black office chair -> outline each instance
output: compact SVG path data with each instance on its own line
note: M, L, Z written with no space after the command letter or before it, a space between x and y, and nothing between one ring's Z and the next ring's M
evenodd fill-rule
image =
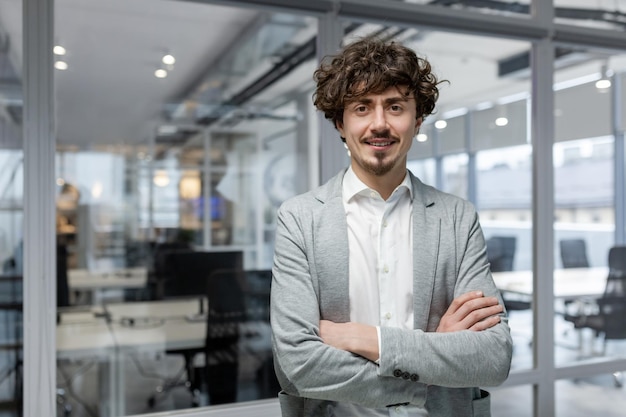
M162 270L159 274L159 286L162 299L170 299L200 297L206 296L208 289L208 279L213 271L226 268L242 270L243 260L243 251L222 251L218 252L196 251L189 249L173 249L161 252L159 261ZM165 394L177 387L185 387L192 395L191 406L199 406L201 382L193 365L195 356L204 352L204 347L189 349L166 349L166 355L179 355L183 357L183 367L173 378L169 378L162 384L156 387L156 393L148 398L148 406L153 408L160 394Z
M576 314L565 314L565 320L572 322L577 329L587 328L592 329L597 337L603 337L603 345L600 355L605 355L608 341L626 339L626 246L614 246L609 251L608 259L609 269L605 290L602 296L595 300L595 306L580 309ZM621 374L614 374L616 386L622 387ZM592 308L596 311L591 312Z
M493 236L486 241L488 259L491 265L490 267L492 272L508 271L512 271L513 269L514 258L516 250L516 237L512 236Z
M513 270L514 259L516 250L516 237L512 236L493 236L486 240L487 257L490 263L490 268L492 272L511 271ZM527 310L531 308L531 301L524 298L514 298L506 294L503 294L504 305L507 311L520 310Z
M270 287L272 277L271 270L242 270L224 269L213 272L209 278L209 312L206 349L207 367L204 372L208 396L212 405L236 401L238 388L243 385L247 386L248 398L253 399L276 398L280 389L274 370L271 342L271 332L269 320L270 308ZM237 375L243 375L243 380L238 380Z
M589 267L586 248L586 243L584 239L563 239L559 241L560 248L560 252L563 268L585 268Z

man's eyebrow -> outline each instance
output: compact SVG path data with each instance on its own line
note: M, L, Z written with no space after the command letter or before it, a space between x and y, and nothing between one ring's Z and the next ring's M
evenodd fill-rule
M410 96L398 95L399 96L395 96L387 98L383 101L387 104L391 104L401 102L407 102L414 98L411 94ZM348 104L371 104L373 101L373 99L366 97L362 97L356 99L350 103Z

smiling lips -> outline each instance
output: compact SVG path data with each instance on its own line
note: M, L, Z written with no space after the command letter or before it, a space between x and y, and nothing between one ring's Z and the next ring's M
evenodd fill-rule
M380 148L389 146L394 142L389 140L381 141L373 140L364 142L371 146L377 147L381 147Z

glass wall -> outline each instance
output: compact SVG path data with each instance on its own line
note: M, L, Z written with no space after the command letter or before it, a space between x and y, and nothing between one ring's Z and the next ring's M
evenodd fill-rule
M626 270L617 259L623 255L611 249L616 245L616 219L615 202L623 196L623 180L616 175L616 144L624 134L619 128L622 116L614 110L621 108L626 97L616 88L615 77L621 77L624 70L615 65L624 58L588 51L578 52L595 57L587 63L588 75L565 80L560 76L555 98L555 128L556 142L554 147L555 197L555 293L557 313L555 321L555 356L557 363L563 365L579 361L626 357L626 347L622 341L626 334L621 325L611 324L621 322L623 303L618 301L625 295L620 276ZM584 121L581 117L580 100L584 100Z
M56 386L57 414L123 416L274 398L278 389L271 364L267 305L276 208L284 199L314 186L327 146L318 146L318 124L310 103L318 40L326 50L339 43L331 31L317 34L317 23L352 22L341 26L347 39L374 31L403 41L435 64L435 72L451 83L442 85L437 113L427 119L411 150L409 168L425 182L471 200L478 209L496 282L506 300L515 347L511 377L503 387L492 389L493 415L533 415L532 398L539 402L539 415L549 417L556 399L558 415L570 415L573 409L597 410L572 405L589 394L600 404L620 406L612 372L622 366L625 345L572 320L582 313L599 314L600 304L580 293L559 292L560 271L605 269L586 296L597 296L606 286L609 247L624 243L624 183L625 68L625 56L586 49L603 35L576 36L576 27L608 33L623 31L623 2L580 2L555 0L555 20L568 30L531 17L530 2L385 1L367 8L348 0L334 16L328 2L295 1L283 10L262 8L264 1L250 1L247 8L216 6L212 2L55 0L55 29L56 199L57 262ZM20 401L20 278L23 178L20 113L21 1L0 0L0 187L0 252L3 268L2 313L0 361L0 401ZM531 84L546 75L531 70L531 51L553 41L548 35L571 43L555 49L555 137L542 137L541 115L531 112ZM554 200L554 244L546 255L554 262L554 300L534 291L540 277L532 276L543 260L533 256L533 248L553 230L533 230L534 209ZM561 241L585 241L587 265L567 269L561 256ZM552 167L540 165L541 157L531 147L531 139L554 142ZM533 188L554 172L554 195L534 194ZM194 414L227 415L234 407L214 407ZM614 77L613 87L595 85L605 75ZM427 29L415 24L427 16ZM547 56L534 55L540 65ZM544 379L553 374L564 381Z
M22 367L23 349L22 342L23 268L23 248L24 158L21 120L23 103L22 86L22 59L19 53L18 38L13 37L14 33L21 31L22 1L2 0L0 4L0 78L0 146L0 384L0 407L14 413L21 409L22 401Z
M269 322L269 294L276 209L286 199L304 190L309 181L307 139L315 130L309 118L311 85L300 73L311 74L315 61L316 19L300 15L172 1L109 2L57 0L55 14L55 75L58 123L58 144L56 157L58 266L57 383L63 402L79 415L123 416L277 397L278 387L272 364Z

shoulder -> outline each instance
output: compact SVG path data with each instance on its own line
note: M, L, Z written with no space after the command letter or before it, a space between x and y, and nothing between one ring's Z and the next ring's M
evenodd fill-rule
M430 185L425 184L418 178L411 173L410 174L413 189L414 201L437 210L453 212L464 212L475 213L476 211L475 206L469 201L465 199L438 189Z
M284 213L297 212L301 213L314 210L326 204L330 201L336 198L341 198L342 192L342 180L345 171L342 171L322 185L309 191L290 198L283 202L279 208L279 213Z

